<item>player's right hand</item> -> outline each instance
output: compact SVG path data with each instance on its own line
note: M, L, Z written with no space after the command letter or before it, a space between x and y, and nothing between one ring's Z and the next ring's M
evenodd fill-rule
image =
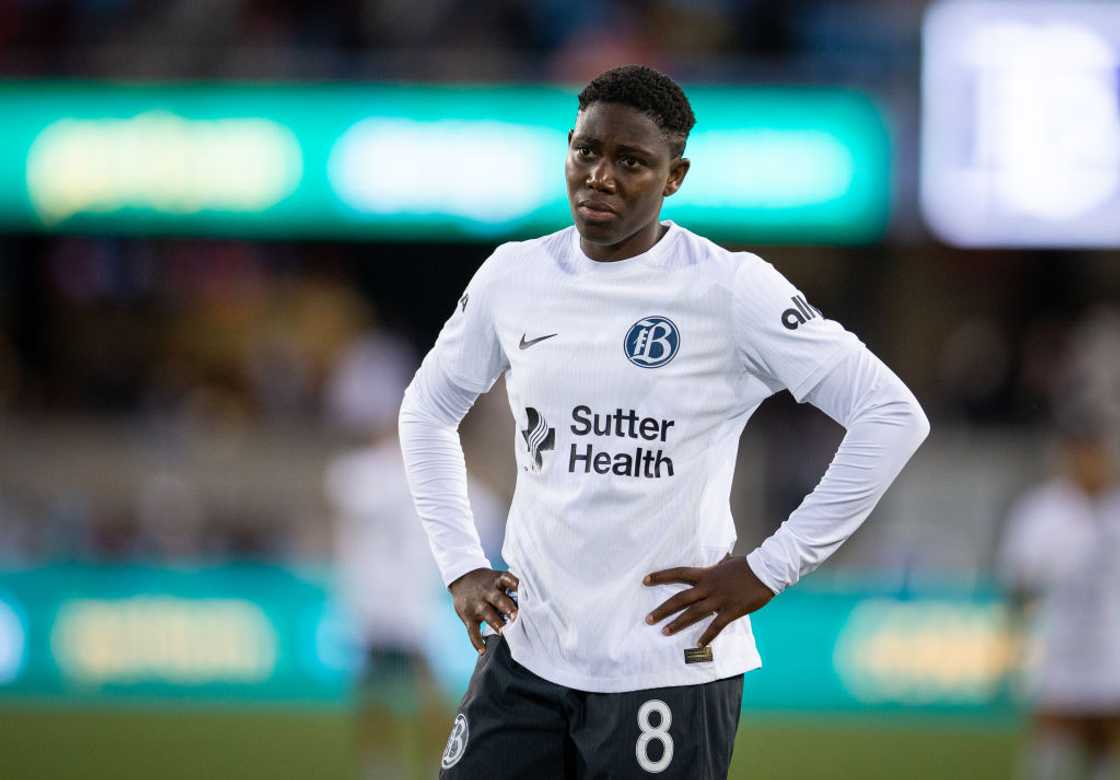
M480 624L484 621L500 634L504 625L503 615L508 615L511 621L517 615L517 604L506 591L516 591L519 583L517 577L510 572L481 568L463 575L451 583L448 587L452 595L455 611L466 627L471 643L479 653L484 652L485 646L480 631Z

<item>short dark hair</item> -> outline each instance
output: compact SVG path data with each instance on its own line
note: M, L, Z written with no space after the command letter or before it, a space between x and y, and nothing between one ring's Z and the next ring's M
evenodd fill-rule
M648 67L640 65L624 65L607 71L594 78L579 94L578 99L580 112L595 102L616 103L632 107L650 116L667 137L674 158L683 154L688 135L695 123L695 118L689 102L681 87L667 75Z

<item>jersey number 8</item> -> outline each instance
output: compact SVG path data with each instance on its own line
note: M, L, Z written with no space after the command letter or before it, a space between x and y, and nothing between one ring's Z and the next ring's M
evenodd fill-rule
M673 757L673 741L669 733L672 718L670 709L666 703L660 700L654 699L643 703L639 709L637 719L641 733L636 744L636 758L640 767L648 773L660 773L668 767ZM655 760L650 757L648 752L649 744L654 741L660 742L662 747L661 756ZM655 727L650 721L650 715L655 712L659 715L659 722Z

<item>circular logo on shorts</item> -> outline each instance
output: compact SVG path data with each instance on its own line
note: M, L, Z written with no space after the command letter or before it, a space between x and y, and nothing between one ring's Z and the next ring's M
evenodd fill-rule
M628 331L624 340L624 351L628 360L635 365L644 368L654 368L662 366L671 361L678 351L680 342L679 331L673 322L664 316L648 316L635 323Z
M469 737L468 722L466 716L460 712L455 720L446 746L442 756L441 765L443 769L449 769L459 762L466 749Z

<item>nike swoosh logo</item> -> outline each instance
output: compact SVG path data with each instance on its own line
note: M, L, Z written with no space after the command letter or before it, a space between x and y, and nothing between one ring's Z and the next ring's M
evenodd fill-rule
M526 340L524 332L519 343L519 348L523 350L528 348L540 342L558 335L558 333L549 334L530 340Z

